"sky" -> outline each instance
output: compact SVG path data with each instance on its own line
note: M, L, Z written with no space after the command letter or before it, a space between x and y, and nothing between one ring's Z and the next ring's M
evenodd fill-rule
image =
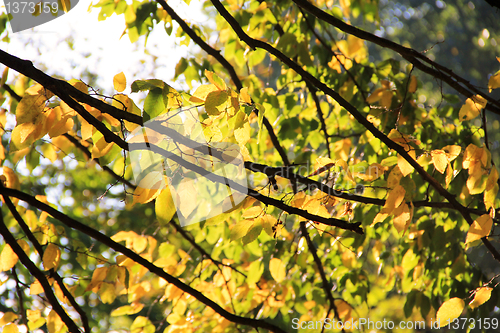
M126 76L128 88L135 79L145 79L154 77L168 82L173 79L175 66L181 57L187 56L190 51L186 46L178 46L179 40L173 36L168 36L162 26L157 26L149 36L145 48L145 39L143 35L135 44L131 43L127 35L121 36L125 28L125 23L123 15L119 16L115 14L104 21L98 21L97 17L100 9L94 7L89 13L89 8L92 4L92 0L81 0L74 8L59 18L25 31L14 33L10 30L9 35L11 39L9 43L0 42L0 49L21 58L33 61L35 66L48 74L68 80L75 78L81 78L86 69L98 76L97 86L108 93L112 92L113 76L123 71ZM206 19L200 10L201 6L199 1L193 0L189 7L181 0L170 0L168 4L175 9L180 16L192 23L202 22ZM173 87L179 89L183 86L173 83ZM5 8L1 3L0 10L4 12ZM0 64L0 71L5 68ZM93 0L94 5L99 1Z

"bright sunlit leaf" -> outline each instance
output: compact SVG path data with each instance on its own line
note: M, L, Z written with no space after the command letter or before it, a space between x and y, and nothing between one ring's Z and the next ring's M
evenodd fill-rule
M461 314L466 303L460 298L454 297L443 303L437 312L436 317L437 315L436 322L440 322L441 328L454 320L454 319L458 318Z

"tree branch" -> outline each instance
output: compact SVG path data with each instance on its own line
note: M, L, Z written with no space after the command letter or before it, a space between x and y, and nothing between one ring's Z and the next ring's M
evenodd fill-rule
M248 318L235 315L225 310L219 305L205 296L200 292L181 281L128 248L114 241L110 238L96 230L62 213L50 206L38 200L29 194L13 189L1 187L0 194L17 198L47 213L68 227L81 232L101 243L126 256L147 269L152 273L164 279L169 283L192 296L199 301L212 309L226 319L234 323L245 325L256 328L262 328L279 333L285 333L285 331L278 327L265 321ZM5 229L11 239L26 258L23 250L17 244L12 236L3 223L0 223L0 232L3 236ZM70 332L80 332L76 330L72 331L70 328ZM19 251L13 250L17 253Z
M71 333L82 333L75 323L68 315L62 307L53 292L50 285L42 271L32 262L10 232L4 222L3 215L0 211L0 233L6 242L16 254L23 265L27 268L31 275L39 281L47 298L51 304L53 309L59 316ZM0 191L3 194L6 189L0 183Z

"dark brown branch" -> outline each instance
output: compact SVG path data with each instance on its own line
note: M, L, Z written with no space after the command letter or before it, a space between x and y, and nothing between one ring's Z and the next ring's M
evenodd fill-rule
M332 286L327 277L325 273L323 265L320 258L318 257L317 250L314 244L311 239L309 234L307 230L306 222L300 222L300 229L301 233L306 240L306 242L310 251L313 256L314 261L316 265L322 281L322 285L325 292L331 308L334 310L334 316L340 321L339 313L335 304L335 299L332 293ZM342 328L342 332L345 332L344 328Z
M8 196L2 195L4 200L11 213L14 217L23 231L35 248L41 258L43 258L44 251L42 247L25 222ZM91 331L88 323L88 319L86 314L76 301L64 284L62 279L54 269L51 269L49 273L51 277L55 279L59 285L65 297L68 299L70 303L80 316L85 332L88 333Z
M325 138L327 150L328 157L331 158L331 154L329 136L327 131L326 124L321 108L318 96L317 97L316 89L310 82L306 81L306 84L311 94L316 107L319 120L320 120L321 128L323 132Z
M0 194L17 198L47 213L68 227L81 232L89 236L99 242L126 256L147 269L152 273L164 279L169 283L189 294L199 301L212 309L226 319L234 323L245 325L256 328L261 328L280 333L285 333L285 331L278 327L265 321L248 318L235 315L227 311L197 290L184 283L128 248L114 241L110 238L96 230L62 213L50 206L38 200L29 194L13 189L1 187ZM9 234L12 240L22 253L26 256L13 237L9 231ZM6 228L4 224L0 222L0 233L3 234ZM74 330L69 332L80 332Z
M82 333L78 327L65 311L60 304L44 274L29 258L8 229L3 220L3 214L0 213L0 233L6 242L16 254L23 265L27 268L31 275L37 279L40 283L48 300L51 304L53 309L59 316L64 323L68 328L69 332L74 333ZM2 193L7 189L2 186L0 190Z
M21 315L23 322L26 327L28 327L28 325L27 314L24 306L24 302L23 291L20 286L21 283L19 279L16 271L16 267L13 267L11 270L12 275L16 283L16 291L19 301L19 311Z

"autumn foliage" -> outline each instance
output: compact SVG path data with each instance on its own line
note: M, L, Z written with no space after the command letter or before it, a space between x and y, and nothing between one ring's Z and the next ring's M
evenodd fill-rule
M328 321L356 322L365 317L373 321L419 321L447 325L458 319L498 319L500 256L496 231L500 210L498 162L500 102L493 97L500 85L500 72L490 67L480 89L422 51L402 45L362 27L359 17L378 23L378 1L205 1L211 25L193 25L162 0L150 2L103 0L94 6L102 20L113 14L124 16L127 36L134 44L162 25L168 34L183 38L182 44L199 46L201 52L178 62L173 80L184 83L185 90L173 89L172 83L153 78L127 78L123 72L107 79L115 90L102 94L79 78L56 79L40 71L34 58L32 63L0 50L0 61L4 66L0 90L2 143L0 147L2 212L0 223L0 297L3 332L236 332L305 332L310 322ZM443 87L438 94L427 85L437 80ZM391 54L380 59L374 46ZM426 96L440 99L440 103L426 104ZM216 26L217 39L209 38Z

